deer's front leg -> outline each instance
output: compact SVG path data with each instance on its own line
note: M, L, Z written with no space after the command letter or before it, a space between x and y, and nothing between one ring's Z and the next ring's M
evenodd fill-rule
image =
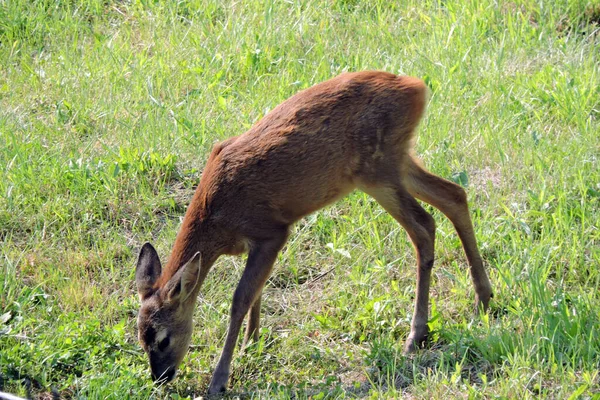
M234 293L229 327L224 346L207 393L212 394L225 391L230 373L230 366L237 339L245 316L250 308L258 299L263 287L271 272L278 253L283 246L287 238L287 230L273 239L255 244L249 255L245 269ZM259 302L258 309L261 307Z

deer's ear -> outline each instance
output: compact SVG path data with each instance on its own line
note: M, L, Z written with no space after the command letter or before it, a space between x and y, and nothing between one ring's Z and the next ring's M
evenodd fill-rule
M143 300L151 296L154 291L154 285L161 273L162 268L159 257L153 246L149 243L145 243L140 251L136 268L136 283L140 300Z
M182 266L166 285L165 289L168 301L182 303L186 301L199 283L201 259L201 255L198 251L187 263Z

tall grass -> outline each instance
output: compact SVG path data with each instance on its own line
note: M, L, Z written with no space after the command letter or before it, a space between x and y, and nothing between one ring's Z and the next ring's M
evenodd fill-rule
M150 239L166 257L213 142L241 133L291 94L345 71L376 69L422 77L431 89L428 111L419 129L417 150L430 170L467 187L479 243L496 292L491 311L480 318L472 318L473 293L460 244L450 223L432 208L438 227L428 347L412 358L401 355L402 343L408 332L415 286L414 255L403 229L370 198L359 192L301 221L281 255L265 293L261 339L249 352L235 356L231 392L251 397L278 398L410 397L415 398L600 398L600 331L600 40L597 1L340 1L176 1L47 0L33 1L0 1L0 360L0 390L42 398L52 392L74 398L188 398L204 392L224 338L231 295L245 263L239 258L221 258L206 282L196 313L196 330L179 378L167 387L153 388L144 356L136 342L135 317L138 306L133 280L135 256L141 244Z

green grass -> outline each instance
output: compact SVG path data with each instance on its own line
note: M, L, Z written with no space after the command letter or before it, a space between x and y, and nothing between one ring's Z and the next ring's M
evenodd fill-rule
M152 385L146 359L136 341L135 320L138 304L134 283L134 265L141 243L151 240L165 259L209 153L214 142L242 133L267 112L295 92L348 70L379 69L422 77L432 89L428 110L420 127L417 150L431 171L467 186L479 244L495 290L491 313L472 319L473 292L460 244L449 222L433 209L438 226L428 347L409 359L400 353L408 333L415 287L414 254L403 230L369 197L359 192L299 222L265 290L261 339L248 353L235 355L230 387L233 394L266 398L503 398L600 399L600 3L593 1L400 1L320 0L222 1L0 0L0 391L45 398L52 392L72 398L186 398L204 394L226 332L230 299L245 262L242 258L221 258L205 283L195 316L193 346L175 383L157 389Z

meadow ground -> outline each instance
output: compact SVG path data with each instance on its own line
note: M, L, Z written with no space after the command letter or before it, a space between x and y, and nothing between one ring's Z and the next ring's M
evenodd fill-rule
M133 268L141 244L151 240L165 259L213 143L243 132L267 112L295 92L346 71L376 69L422 77L431 89L428 111L419 129L417 151L431 171L466 186L479 244L496 293L488 316L472 318L473 292L459 240L448 220L431 208L438 225L430 318L431 338L425 349L408 358L400 353L408 331L415 287L414 253L402 228L369 197L359 192L297 223L265 290L261 339L248 352L234 356L230 394L253 398L509 398L600 399L600 3L587 1L483 0L412 1L308 0L232 1L0 0L0 390L45 399L55 394L75 398L187 398L204 394L223 341L232 291L243 268L244 258L221 257L206 281L196 312L193 345L175 382L158 389L151 384L146 358L136 341L135 320L138 307Z

